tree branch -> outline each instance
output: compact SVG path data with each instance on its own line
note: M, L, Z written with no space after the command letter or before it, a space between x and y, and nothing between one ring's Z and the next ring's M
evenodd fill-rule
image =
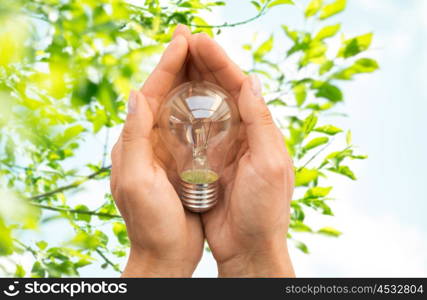
M259 18L264 15L267 11L267 10L269 3L273 0L268 0L260 10L257 15L248 19L234 23L230 23L230 24L226 22L224 24L210 25L204 25L193 24L191 23L187 25L191 27L202 28L216 28L235 27L241 25L243 25L251 22ZM128 6L133 8L139 10L147 11L148 10L140 6L131 4L128 4Z
M250 18L239 22L234 23L230 23L230 24L226 22L222 24L214 25L206 25L188 24L188 25L192 27L201 28L219 28L234 27L252 22L264 15L267 11L268 4L272 1L268 0L258 13L258 14L253 17Z
M97 249L94 250L99 254L97 255L100 255L102 257L106 264L111 265L114 270L121 273L122 271L117 267L119 266L115 265L111 260L109 260L102 251L97 248Z
M88 211L72 209L45 205L35 202L30 202L30 205L43 209L60 212L65 212L81 214L90 215L101 217L118 218L123 218L119 215L111 214L92 211Z
M105 166L108 154L109 138L110 128L106 128L106 134L104 143L103 147L102 164L102 168L106 167Z
M324 146L313 155L304 165L299 168L298 167L298 171L304 168L319 155L327 148L330 146L333 141L333 139L330 140L332 141L330 141Z
M94 178L100 174L112 168L110 167L112 166L107 166L89 175L88 175L82 179L68 185L63 186L49 192L48 192L30 197L29 196L29 200L38 200L44 198L46 198L65 191L68 190L75 188L87 181Z
M37 251L15 238L13 238L13 241L18 244L22 247L28 251L33 255L35 259L38 259Z

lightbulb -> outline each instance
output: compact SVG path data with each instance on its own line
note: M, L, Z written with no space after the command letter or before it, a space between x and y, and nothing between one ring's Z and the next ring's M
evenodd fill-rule
M159 123L160 135L166 146L176 162L179 180L178 193L183 204L188 210L195 212L204 212L210 209L217 203L219 190L219 180L223 171L226 157L237 137L239 125L239 116L237 108L231 96L220 87L212 83L204 81L191 81L178 86L169 93L161 109Z

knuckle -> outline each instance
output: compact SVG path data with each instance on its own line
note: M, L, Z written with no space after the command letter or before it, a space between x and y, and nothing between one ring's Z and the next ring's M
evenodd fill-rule
M136 195L140 195L143 193L145 193L152 188L154 183L153 182L152 178L149 176L125 176L127 177L122 177L117 184L117 188L116 188L119 194L122 194L130 196Z
M114 164L117 160L117 158L119 150L119 141L117 141L113 147L111 151L111 155L112 163Z
M133 194L137 191L138 185L138 181L133 178L127 178L125 179L121 179L117 184L116 191L117 189L118 194L122 195L126 195Z
M261 124L262 125L270 125L274 124L271 113L267 107L264 107L259 113L259 121Z
M277 178L278 177L283 178L286 174L288 167L288 165L284 159L271 159L266 161L265 167L266 169L266 173L273 177Z
M267 108L266 108L262 110L259 115L259 120L261 124L262 125L268 125L268 126L273 124L273 119L270 112Z
M134 135L132 131L129 127L125 126L122 131L121 138L123 142L123 143L127 143L131 142L134 138Z

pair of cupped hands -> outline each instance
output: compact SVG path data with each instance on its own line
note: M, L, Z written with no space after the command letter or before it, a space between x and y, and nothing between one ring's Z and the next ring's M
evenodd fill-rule
M222 277L277 277L294 275L286 240L289 222L290 203L293 191L294 173L291 160L286 150L283 136L275 124L262 96L260 81L253 75L247 76L230 60L223 49L207 35L202 33L192 35L187 27L180 25L176 28L171 42L165 51L159 63L139 91L132 91L129 98L127 118L122 132L112 152L111 190L117 205L125 221L131 245L128 261L122 276L129 277L190 277L201 259L206 239L218 266L218 274ZM238 107L241 118L240 133L233 150L236 155L229 161L222 179L223 193L216 206L207 213L197 214L185 210L174 187L169 179L174 167L173 160L159 137L156 122L161 104L165 97L174 87L191 80L204 80L212 82L220 86L231 94Z

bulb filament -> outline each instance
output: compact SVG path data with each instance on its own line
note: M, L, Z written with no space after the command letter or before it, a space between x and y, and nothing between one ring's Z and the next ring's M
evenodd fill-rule
M207 151L209 138L211 127L212 122L206 122L202 119L196 119L195 122L192 122L192 129L193 147L192 151L193 159L193 169L197 170L198 169L209 169L208 165L207 156ZM205 124L208 123L208 125Z

